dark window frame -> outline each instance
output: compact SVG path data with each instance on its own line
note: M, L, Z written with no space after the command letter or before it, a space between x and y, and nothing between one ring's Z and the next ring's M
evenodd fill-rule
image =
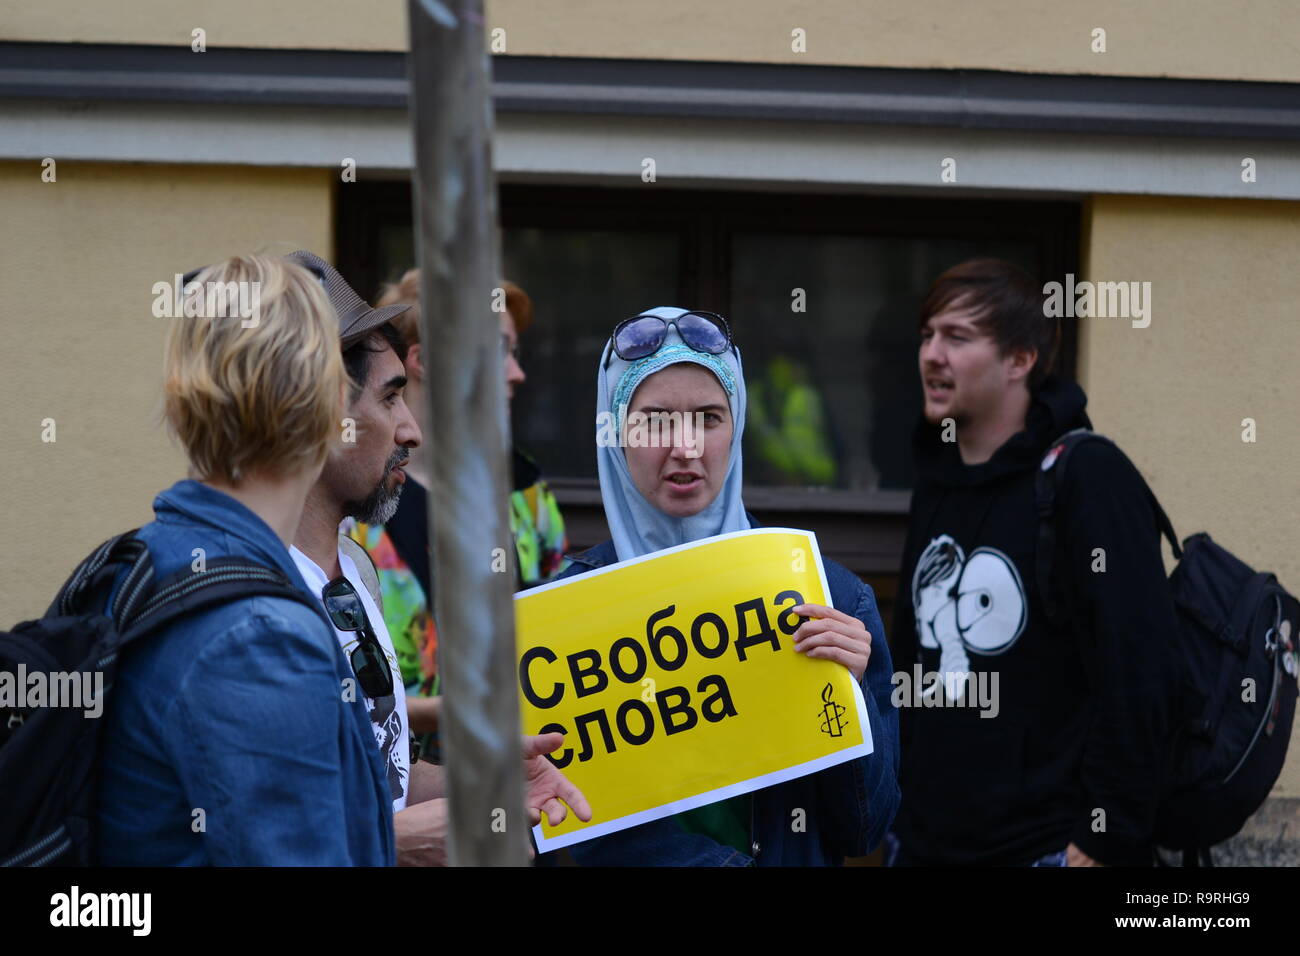
M658 183L626 187L501 184L498 198L502 228L547 228L677 232L680 239L679 302L727 314L730 294L730 237L738 232L1030 242L1038 251L1037 276L1045 280L1079 272L1080 203L1058 200L944 198L771 191L728 191L676 188ZM887 575L896 570L905 532L909 491L818 490L767 486L746 486L747 504L765 524L796 524L817 530L824 552L863 575ZM411 220L411 188L405 180L338 186L336 248L339 267L364 296L374 296L380 283L397 277L381 274L374 256L381 228L387 223ZM606 536L598 485L594 479L547 476L565 512L571 543L579 547L596 543ZM1065 319L1057 370L1068 379L1075 376L1078 350L1078 321Z

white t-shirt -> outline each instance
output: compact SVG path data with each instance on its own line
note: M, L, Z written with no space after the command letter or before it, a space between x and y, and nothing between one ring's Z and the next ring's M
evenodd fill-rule
M405 694L397 658L383 617L374 603L352 559L340 550L338 556L343 573L360 597L372 628L389 662L393 677L394 694L377 700L363 698L372 721L378 747L385 760L394 813L405 807L409 787L410 765L409 727ZM290 553L305 582L319 600L329 580L324 571L296 547L290 547ZM335 630L345 654L350 653L359 641L358 632Z

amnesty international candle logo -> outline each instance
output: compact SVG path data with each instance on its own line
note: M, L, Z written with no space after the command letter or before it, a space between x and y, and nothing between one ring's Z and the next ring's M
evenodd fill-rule
M833 701L833 687L832 683L827 683L821 693L823 704L822 712L821 731L833 737L842 737L848 722L842 718L846 712L846 708Z
M544 822L534 830L539 851L545 852L802 776L869 754L873 749L862 688L844 665L796 653L793 636L804 619L792 609L806 603L831 603L816 537L805 531L769 527L708 538L525 591L515 597L522 721L528 733L564 732L564 747L549 757L589 799L594 818L586 824L572 815L554 829ZM791 562L794 553L814 556L812 561ZM809 703L817 701L816 718L810 720Z

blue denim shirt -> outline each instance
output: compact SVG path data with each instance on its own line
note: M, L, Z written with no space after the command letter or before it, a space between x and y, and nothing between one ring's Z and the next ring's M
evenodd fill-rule
M280 598L258 596L200 612L133 644L122 656L104 716L96 822L98 863L110 865L392 865L395 861L391 802L368 714L362 701L345 702L341 683L353 673L322 610ZM192 563L195 548L203 548L205 560L235 555L280 571L298 588L307 589L284 545L266 523L238 501L201 483L185 480L163 492L153 501L156 519L138 533L149 547L156 580Z
M569 853L582 866L811 866L839 865L844 857L865 855L879 845L892 823L900 802L898 715L892 701L892 661L872 589L842 565L823 558L832 605L860 619L872 637L872 650L862 684L875 749L867 756L752 793L751 855L743 854L704 835L685 832L669 817L571 846ZM611 541L576 556L560 578L581 574L618 561ZM794 831L794 810L803 810L804 830Z

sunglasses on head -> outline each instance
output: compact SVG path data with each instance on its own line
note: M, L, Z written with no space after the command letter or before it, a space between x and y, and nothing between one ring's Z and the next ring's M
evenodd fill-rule
M696 351L717 355L733 348L731 332L724 317L714 312L690 311L673 318L665 318L645 314L626 319L615 328L612 337L612 346L604 362L607 369L615 354L625 361L635 361L653 355L664 345L670 327L675 327L683 343Z
M358 642L348 656L364 695L373 700L393 694L394 688L392 673L386 656L371 626L362 600L351 583L346 578L340 577L328 583L322 590L322 600L330 620L338 630L358 633Z

